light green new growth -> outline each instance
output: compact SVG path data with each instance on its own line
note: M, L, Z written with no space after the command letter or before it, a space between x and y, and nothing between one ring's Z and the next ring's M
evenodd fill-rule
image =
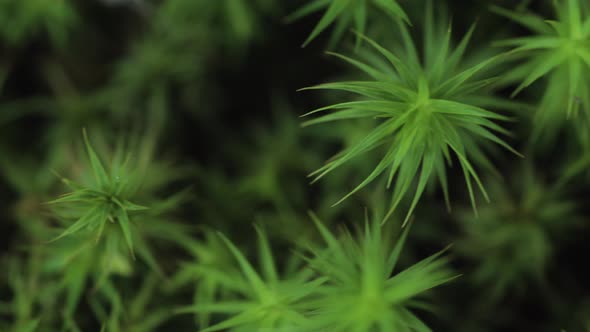
M117 223L120 227L130 252L134 256L133 244L129 214L136 211L146 210L148 208L129 201L129 197L139 188L136 184L128 182L132 170L127 169L127 159L122 163L116 164L107 172L96 153L92 147L84 130L83 136L88 156L94 177L93 181L84 186L64 178L63 182L73 191L49 203L54 204L69 204L72 210L81 212L76 221L60 234L54 241L66 236L85 230L91 230L96 232L96 240L99 241L107 222Z
M396 242L389 228L383 228L376 219L371 222L366 220L364 232L355 239L348 233L339 239L329 232L316 217L312 216L327 246L325 250L314 250L314 257L310 261L312 269L328 280L318 288L316 296L311 300L313 309L310 314L309 325L304 331L320 331L343 332L347 331L366 332L400 332L431 331L410 309L425 307L426 303L416 299L429 290L457 277L446 267L447 259L441 257L444 251L435 254L399 272L395 272L400 255L410 227L406 228Z
M513 93L515 95L545 76L548 80L539 108L537 116L538 125L534 129L534 136L541 135L540 131L556 122L564 122L561 119L574 117L581 111L585 112L586 121L590 120L590 7L587 1L577 0L553 1L556 16L556 20L547 20L535 14L529 13L518 13L492 6L492 10L518 23L532 31L536 35L503 40L496 44L503 46L515 47L510 53L525 59L522 63L514 67L507 76L522 81Z
M302 7L288 17L287 21L294 21L312 14L321 10L325 9L325 13L315 27L302 46L306 46L331 25L335 24L334 31L331 40L332 45L341 38L352 24L355 30L364 33L366 29L368 20L370 7L375 7L376 10L383 12L396 19L402 20L409 24L409 20L405 12L399 5L396 0L311 0L308 4ZM358 43L361 38L357 38Z
M446 168L445 164L451 164L454 154L462 169L473 206L475 211L473 179L487 200L487 194L473 165L472 160L484 165L491 165L479 145L485 142L494 143L517 154L497 133L509 135L507 131L493 121L507 121L508 118L488 110L483 107L500 107L502 100L492 96L485 89L494 79L477 79L476 75L494 63L498 57L493 57L466 68L462 64L462 59L474 28L470 29L455 49L451 49L451 30L433 25L432 6L427 11L423 56L419 57L417 50L405 26L399 23L402 40L401 46L393 53L367 37L360 35L371 48L373 62L365 62L337 54L332 54L368 74L371 80L321 84L307 89L339 90L358 95L359 99L319 108L304 116L324 112L331 113L303 123L307 125L361 118L374 118L378 122L373 131L357 142L339 153L322 167L311 174L317 180L353 159L367 153L382 154L381 160L364 180L336 204L363 188L389 169L388 188L396 177L391 207L385 219L387 219L416 181L416 190L404 223L408 221L428 182L435 176L441 184L447 205L450 209ZM384 59L379 64L373 59Z

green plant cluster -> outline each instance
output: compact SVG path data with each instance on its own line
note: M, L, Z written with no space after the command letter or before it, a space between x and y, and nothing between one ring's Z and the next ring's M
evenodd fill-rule
M584 255L589 252L590 121L590 4L585 0L494 1L374 0L96 0L0 0L0 332L146 332L163 331L310 332L547 331L590 332L590 284Z

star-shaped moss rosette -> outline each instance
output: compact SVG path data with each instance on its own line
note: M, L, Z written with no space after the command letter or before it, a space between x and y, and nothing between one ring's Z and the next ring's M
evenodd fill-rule
M477 220L468 214L460 214L460 224L464 232L456 242L455 248L458 253L476 264L470 280L489 292L488 300L492 303L503 298L507 294L517 295L528 287L537 285L543 285L546 271L556 250L556 243L582 223L577 213L577 207L574 201L567 198L560 188L543 183L530 165L526 165L512 177L510 184L495 180L489 181L490 192L496 197L493 203L481 209Z
M432 19L433 6L427 8L423 55L419 56L416 47L404 25L400 23L401 41L393 53L367 37L361 35L367 48L361 50L370 55L360 61L338 54L334 55L364 72L370 78L366 80L320 84L305 90L335 90L349 93L357 98L333 105L326 106L310 112L306 116L322 113L330 113L307 121L303 125L315 125L329 122L363 118L375 120L375 127L370 133L333 157L322 167L311 174L316 181L353 160L365 155L378 155L381 159L364 180L336 204L360 190L383 174L388 174L387 186L395 184L389 217L414 185L415 191L405 222L409 219L428 182L437 179L441 186L448 206L450 201L448 194L447 167L455 158L462 170L474 210L475 206L473 181L487 200L488 196L473 163L493 169L483 149L489 144L500 146L518 155L498 134L509 135L497 122L510 119L489 109L502 108L505 103L503 99L493 96L487 88L493 82L494 78L481 78L483 71L489 69L500 58L492 57L470 66L463 65L464 54L474 28L472 27L455 48L451 46L451 32L447 25Z
M371 17L370 12L383 12L394 19L403 21L409 24L409 19L397 0L307 0L308 3L287 17L287 22L292 22L321 11L325 11L320 20L303 44L303 48L306 46L332 25L334 25L333 31L330 42L332 46L341 39L346 32L352 27L357 31L364 33ZM357 44L362 39L357 38Z
M201 327L203 332L216 331L256 331L307 330L302 328L306 320L307 306L307 299L322 283L323 279L313 279L314 273L307 268L289 269L281 276L278 271L268 239L263 229L257 228L258 238L258 261L260 268L256 269L236 246L224 236L220 235L234 257L239 267L239 271L228 274L233 271L219 271L211 270L209 273L220 282L228 297L209 303L196 303L192 306L178 309L179 313L197 312L201 313L220 314L225 317L221 321L206 328Z
M537 139L547 135L555 137L556 133L568 121L590 121L590 4L584 0L561 0L553 2L556 18L549 20L531 12L514 12L498 7L492 7L493 11L514 21L533 32L530 36L507 39L496 43L501 46L513 47L509 54L521 62L513 67L507 75L507 79L520 82L513 95L517 94L542 78L546 83L542 93L534 121L533 138Z
M134 253L152 270L161 276L165 274L164 267L172 262L163 262L154 252L154 246L158 244L159 254L178 247L189 248L194 241L191 228L179 223L173 214L188 197L187 191L162 197L177 180L185 178L190 170L174 167L160 159L154 161L155 137L149 135L133 136L125 143L121 143L113 150L109 150L106 143L100 145L108 158L100 158L84 131L84 145L88 161L73 159L69 172L75 175L77 182L62 177L62 181L73 191L51 202L56 217L65 229L47 245L44 270L46 274L59 279L64 295L66 317L73 319L79 303L89 286L95 290L102 290L102 287L109 284L112 276L132 277L138 271ZM146 203L149 208L134 203L135 199ZM110 167L104 167L106 160Z
M316 218L312 216L324 240L327 247L311 249L312 255L309 259L310 266L321 277L327 280L316 290L310 301L311 310L308 315L308 325L301 331L327 331L342 332L347 331L370 332L431 331L412 311L428 305L421 298L431 289L451 281L457 276L447 268L447 259L441 256L444 250L404 269L397 271L398 263L410 226L406 228L396 240L391 225L381 226L378 219L366 220L363 232L356 237L346 232L340 239L334 235Z
M88 182L81 185L63 177L63 181L72 191L49 203L54 204L66 205L67 209L62 212L76 221L68 226L54 241L66 236L89 230L96 232L96 240L99 241L107 223L108 222L118 225L124 237L131 254L134 255L131 224L129 215L134 212L147 210L149 208L134 203L130 200L133 195L137 193L141 185L141 180L134 174L132 169L128 169L128 160L117 160L108 173L89 141L85 130L84 132L84 140L93 177L87 178Z
M25 43L29 38L38 36L42 33L47 33L52 43L58 46L64 46L67 40L69 33L75 26L79 20L78 15L71 1L67 0L48 1L42 0L24 0L20 1L0 0L0 40L10 45L19 45Z
M110 167L106 168L90 143L85 130L84 133L84 143L89 162L75 161L71 172L78 173L79 182L65 178L61 179L72 191L50 202L54 207L58 219L66 228L52 242L71 236L93 234L96 242L100 242L103 235L109 236L119 232L133 258L136 248L146 261L151 261L143 235L148 234L169 238L171 232L181 234L187 232L167 214L179 206L187 197L187 192L182 192L161 198L161 193L167 191L166 187L175 181L186 176L190 170L172 167L166 163L153 160L154 137L144 136L136 138L138 143L120 144L110 155ZM148 206L136 204L136 199L147 203ZM135 219L143 221L135 230ZM105 234L108 229L109 234Z

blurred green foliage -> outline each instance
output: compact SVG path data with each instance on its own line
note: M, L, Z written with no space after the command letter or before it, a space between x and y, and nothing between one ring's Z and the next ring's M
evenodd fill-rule
M20 1L2 0L0 3L0 37L2 41L12 46L19 46L27 42L28 39L40 35L47 36L53 45L60 47L64 47L67 41L69 33L76 27L80 20L72 1L68 0L47 1L43 0L28 0Z
M275 0L0 0L0 332L295 331L299 332L352 331L589 331L590 276L583 259L587 250L590 149L588 77L590 62L590 6L583 0L528 1ZM317 93L297 93L306 85ZM310 110L319 117L298 118Z
M531 164L524 164L506 183L498 181L490 181L490 194L495 198L494 202L481 210L479 218L475 219L467 213L459 218L464 234L458 239L456 250L467 258L476 262L476 267L472 276L473 282L479 285L483 292L489 292L488 301L499 301L508 293L525 295L527 285L543 286L546 281L546 272L556 253L555 243L567 236L567 232L577 231L584 221L578 214L579 209L574 200L567 198L563 188L544 184Z

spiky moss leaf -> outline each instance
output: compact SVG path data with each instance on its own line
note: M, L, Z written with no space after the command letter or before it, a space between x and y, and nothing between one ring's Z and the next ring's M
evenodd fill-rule
M487 194L473 165L473 161L483 166L492 166L482 150L481 145L492 143L517 154L498 134L509 135L496 121L508 121L507 117L478 106L478 99L484 99L485 106L501 104L501 99L493 97L485 88L493 81L487 78L478 79L482 72L498 61L499 57L493 57L466 68L461 65L473 28L466 34L455 49L451 48L450 30L441 25L430 24L425 31L425 44L423 57L419 57L415 46L403 23L399 25L403 46L393 53L367 37L360 35L369 47L365 52L373 54L367 62L336 54L334 55L367 74L371 80L323 84L305 89L339 90L356 95L361 99L320 108L307 114L330 113L308 121L304 125L353 119L371 118L376 120L377 126L364 137L332 158L322 167L311 174L316 181L352 160L366 154L381 154L381 159L372 172L355 188L336 204L360 190L388 171L388 187L396 180L388 218L415 184L415 192L404 222L408 221L428 182L437 178L442 187L445 199L449 203L446 164L450 164L454 154L463 172L472 204L475 211L475 199L472 180L487 200ZM375 58L381 58L387 63L387 67L375 64ZM428 6L427 15L432 15L433 6Z
M524 164L507 183L500 182L493 180L489 181L490 191L496 199L491 205L481 209L479 219L475 220L467 214L459 214L460 224L464 232L457 242L456 248L457 252L475 262L476 266L472 274L472 281L490 293L486 298L490 302L501 300L509 291L512 295L525 289L524 285L541 284L545 281L545 272L555 251L555 243L584 223L579 217L575 202L564 195L563 187L544 184L530 164Z
M566 119L578 119L574 121L590 121L590 43L590 7L586 1L580 0L562 0L553 2L556 16L555 20L547 20L535 14L529 13L516 13L497 7L492 7L493 11L514 21L530 29L534 34L530 36L507 39L497 42L498 45L514 48L508 53L521 61L511 71L510 78L521 82L512 94L515 95L542 78L546 79L547 83L534 120L533 138L538 139L546 135L555 137L557 131L566 124Z
M228 318L201 331L218 331L222 330L239 331L294 329L300 329L306 321L305 314L307 310L305 300L324 282L323 278L312 280L313 274L307 269L302 269L291 274L280 277L278 273L266 234L262 229L257 228L258 240L258 261L260 265L260 274L244 255L231 241L221 234L219 235L238 263L239 271L218 271L218 277L211 276L226 290L234 294L225 300L219 300L208 303L197 303L192 306L178 309L179 313L195 312L204 313L220 313ZM226 275L231 272L238 275Z
M326 11L305 41L302 46L306 46L315 39L330 26L334 24L334 31L332 35L330 44L333 45L340 40L345 32L352 26L361 33L366 32L367 23L370 17L369 13L374 10L386 13L390 17L403 21L408 24L410 23L407 15L396 0L309 0L308 3L287 17L287 22L292 22L320 11L324 10ZM362 40L357 37L357 44Z
M311 248L313 256L309 259L311 267L321 276L328 280L318 288L316 294L310 301L312 308L305 331L383 331L431 331L410 309L417 305L417 300L429 290L445 283L456 277L451 271L446 268L447 259L441 257L442 251L419 262L402 271L396 272L397 263L410 227L406 228L396 241L392 241L391 228L382 228L378 220L366 221L363 233L356 238L346 232L340 239L332 234L316 217L312 216L326 244L324 249Z

